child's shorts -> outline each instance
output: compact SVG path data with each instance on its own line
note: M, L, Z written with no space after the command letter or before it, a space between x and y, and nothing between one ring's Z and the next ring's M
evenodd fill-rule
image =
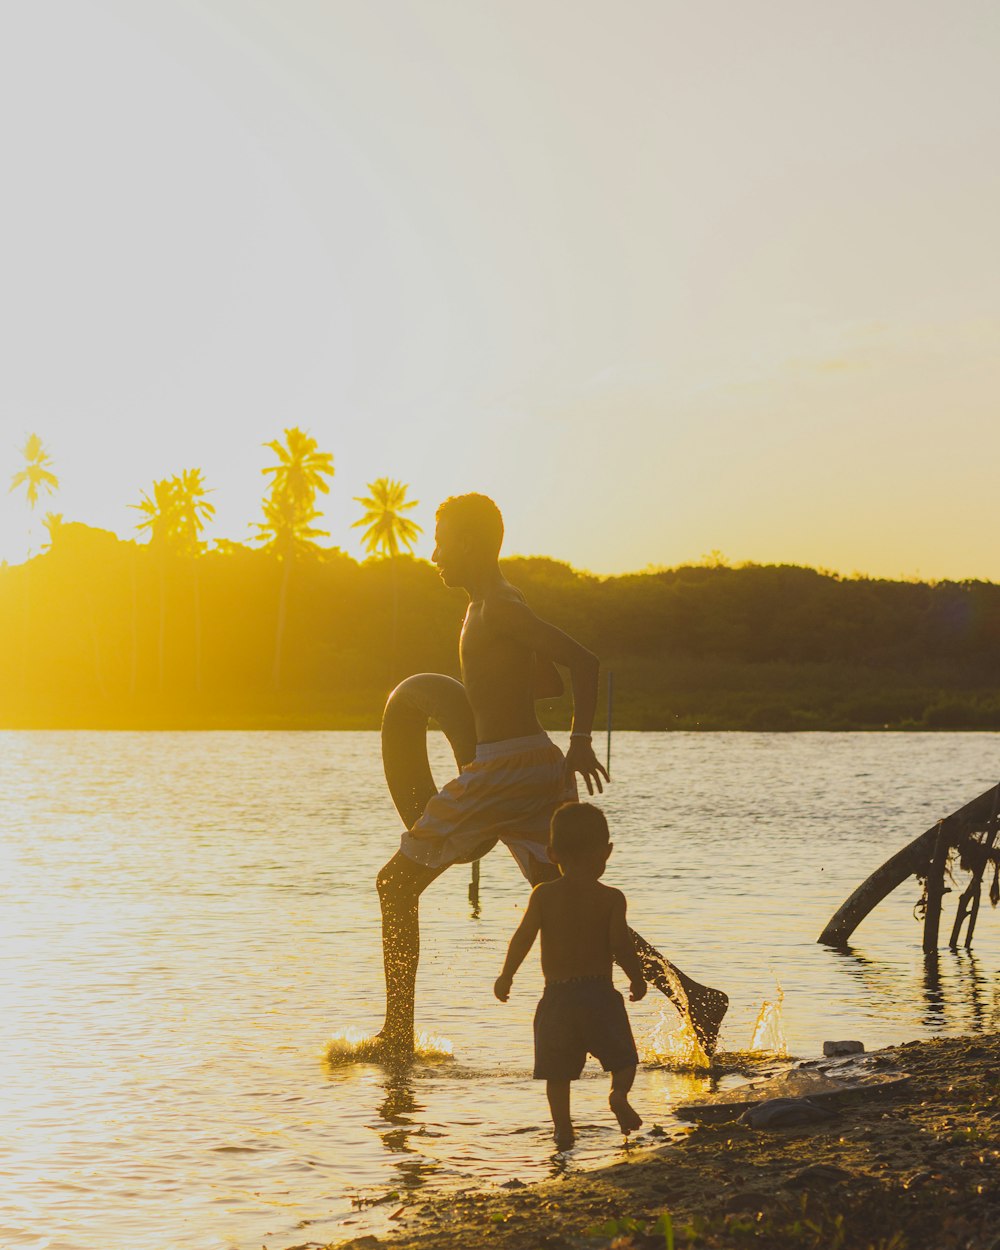
M638 1057L623 997L608 978L589 977L547 984L537 1007L534 1020L535 1057L534 1078L561 1081L579 1079L589 1053L598 1059L605 1071L614 1071L638 1065Z
M401 850L409 859L436 870L482 857L500 840L508 846L526 878L531 879L531 860L549 864L547 846L550 822L554 811L563 803L578 798L575 777L567 772L563 753L543 732L529 737L477 745L475 759L427 803L424 813L401 839Z

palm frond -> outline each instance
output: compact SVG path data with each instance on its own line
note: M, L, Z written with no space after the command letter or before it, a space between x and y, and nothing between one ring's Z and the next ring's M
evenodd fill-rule
M418 534L422 532L421 527L401 513L418 505L418 500L407 501L405 497L408 487L403 483L383 476L368 484L369 496L353 498L365 510L361 518L352 524L352 528L365 527L361 539L363 548L371 555L381 554L394 559L402 546L411 551Z

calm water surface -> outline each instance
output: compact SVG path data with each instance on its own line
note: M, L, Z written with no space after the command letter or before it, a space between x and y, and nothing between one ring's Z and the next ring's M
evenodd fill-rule
M606 1108L605 1079L583 1080L573 1095L582 1145L562 1164L552 1159L541 1087L531 1081L531 1018L541 981L533 954L505 1006L490 991L526 896L513 860L500 847L482 865L482 917L470 918L467 867L446 873L425 895L417 1023L453 1044L455 1060L391 1076L375 1065L328 1068L321 1058L330 1035L352 1028L373 1032L381 1022L382 986L375 873L397 844L399 825L382 778L377 735L362 733L0 733L0 929L4 978L0 1116L0 1246L58 1250L246 1250L325 1241L379 1225L397 1205L441 1188L534 1179L607 1161L621 1149ZM811 1057L830 1036L863 1038L868 1047L1000 1024L1000 914L981 912L974 955L942 953L938 980L927 982L913 910L917 885L907 884L860 927L850 956L820 948L814 940L836 906L889 853L998 779L1000 740L991 734L913 735L622 734L615 737L614 784L604 799L616 845L606 880L627 890L632 923L693 975L725 988L732 998L722 1048L746 1049L758 1010L782 986L784 1030L791 1053ZM705 1079L646 1069L637 1080L635 1102L649 1125L673 1126L672 1106L709 1088ZM640 1044L658 1029L662 999L653 993L631 1012ZM431 752L439 780L452 772L445 742L435 736ZM401 1199L359 1214L356 1203L394 1190Z

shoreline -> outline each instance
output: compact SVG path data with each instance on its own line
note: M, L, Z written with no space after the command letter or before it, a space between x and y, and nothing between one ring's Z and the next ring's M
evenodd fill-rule
M157 733L276 732L378 732L382 726L380 714L334 719L324 715L289 717L187 717L122 720L114 718L91 720L22 719L16 722L0 723L0 733L99 733ZM838 723L759 728L718 723L670 725L654 728L641 724L615 724L614 733L663 734L719 734L774 735L865 734L876 735L917 734L933 736L1000 734L1000 729L993 727L967 727L929 726L917 723L904 723L876 726L862 723L848 724ZM568 728L542 724L545 732L551 735L569 734ZM605 731L599 727L594 730L595 737L602 736Z
M533 1185L439 1195L421 1191L395 1214L395 1231L327 1242L338 1250L461 1250L478 1244L503 1250L604 1250L652 1250L666 1246L664 1235L649 1235L661 1213L670 1213L675 1246L723 1250L754 1246L769 1250L1000 1250L1000 1032L909 1043L871 1052L879 1066L901 1070L912 1077L907 1085L843 1102L836 1118L816 1126L757 1131L740 1123L698 1125L662 1146L637 1148L633 1157L603 1168Z

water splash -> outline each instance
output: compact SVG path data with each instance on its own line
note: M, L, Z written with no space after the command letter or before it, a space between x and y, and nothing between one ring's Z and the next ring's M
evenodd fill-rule
M643 1040L642 1059L647 1063L680 1071L703 1071L711 1068L711 1062L696 1033L689 1012L678 1025L673 1010L660 1010L659 1019L650 1032Z
M324 1062L331 1066L346 1066L354 1063L385 1062L386 1056L379 1046L377 1037L363 1032L356 1028L349 1028L331 1036L323 1052ZM417 1032L415 1039L413 1058L424 1063L446 1063L454 1060L453 1045L449 1039L432 1035L425 1032Z
M755 1021L749 1048L750 1052L763 1052L782 1058L789 1057L783 1026L782 1011L784 992L780 984L776 980L776 992L774 1000L764 1000Z

